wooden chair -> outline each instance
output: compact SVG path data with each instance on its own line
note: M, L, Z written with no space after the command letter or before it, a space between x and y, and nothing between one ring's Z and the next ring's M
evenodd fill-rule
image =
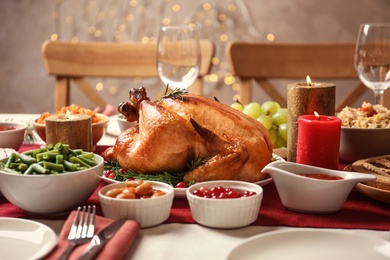
M390 88L388 89L384 92L384 94L382 98L381 104L386 107L390 109Z
M296 79L303 82L308 74L311 78L332 79L358 79L354 66L354 55L355 43L310 44L287 44L235 42L231 42L226 48L226 55L233 75L239 77L241 84L239 91L240 100L244 105L252 101L252 89L251 80L256 81L272 99L284 107L287 105L286 98L268 81L271 79ZM348 105L350 106L366 91L371 91L359 81L359 84L349 91L348 95L336 106L336 111L340 111L344 107ZM386 99L390 104L390 93L386 93ZM287 92L287 86L285 88Z
M70 104L70 82L73 80L86 96L97 106L101 106L107 103L87 81L84 77L135 78L143 78L158 77L156 66L156 52L157 44L127 43L85 42L74 43L61 41L47 41L43 43L42 49L44 64L48 74L56 76L55 91L55 104L54 111L59 111L62 107ZM202 94L203 83L202 76L208 74L211 68L211 60L214 54L215 47L212 41L208 40L201 40L201 65L199 77L189 90L191 93Z

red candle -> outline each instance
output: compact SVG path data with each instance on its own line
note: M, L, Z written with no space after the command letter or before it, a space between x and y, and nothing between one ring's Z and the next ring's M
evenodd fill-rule
M332 169L337 169L338 165L339 149L340 142L341 120L334 116L301 115L298 119L297 155L296 162L298 163Z

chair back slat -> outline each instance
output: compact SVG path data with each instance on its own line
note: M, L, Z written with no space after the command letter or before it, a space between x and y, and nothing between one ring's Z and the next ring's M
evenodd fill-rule
M52 75L56 76L55 93L55 112L63 107L70 104L70 80L75 81L84 94L97 106L104 105L106 102L97 92L93 87L89 86L83 77L132 78L149 78L158 77L156 65L157 49L157 43L144 44L140 43L118 43L96 42L79 42L75 43L62 41L45 41L42 47L42 51L44 63L48 75ZM201 65L199 77L189 91L198 94L202 94L203 86L202 78L210 72L211 68L211 62L215 49L214 43L209 40L200 40L201 54Z
M265 92L274 100L285 106L287 101L280 93L277 88L268 81L274 79L296 79L304 82L307 74L313 79L354 79L359 80L354 66L354 57L355 43L329 43L303 44L293 43L289 44L285 43L267 43L245 42L234 41L227 45L226 50L227 59L229 63L232 74L238 77L243 82L239 91L241 102L245 104L252 101L252 84L247 83L252 79L259 83L260 88L263 82ZM360 81L358 85L352 87L341 101L336 108L336 112L348 105L350 106L368 90ZM386 105L387 98L390 94L386 93L382 104Z

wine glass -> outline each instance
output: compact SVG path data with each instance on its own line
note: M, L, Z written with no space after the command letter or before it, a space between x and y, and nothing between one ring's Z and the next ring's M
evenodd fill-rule
M380 104L382 96L385 90L390 87L390 23L368 23L361 25L356 45L355 54L355 68L360 79L366 86L374 91L376 104Z
M160 79L171 88L188 89L195 81L199 75L200 63L200 49L198 35L195 28L191 26L165 26L160 28L157 47L157 69Z

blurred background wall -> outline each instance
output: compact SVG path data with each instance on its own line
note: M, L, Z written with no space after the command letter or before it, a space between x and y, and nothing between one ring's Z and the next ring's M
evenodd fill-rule
M153 41L157 37L158 29L162 22L177 24L192 22L196 23L200 30L201 38L210 38L216 42L219 62L212 71L214 76L212 81L206 84L205 95L218 98L222 103L231 104L235 93L231 86L225 84L223 80L228 70L223 53L225 44L231 40L287 42L355 42L360 24L366 22L390 22L390 0L329 0L325 1L315 0L217 0L211 1L135 0L0 0L0 81L0 113L41 113L45 111L54 112L54 77L47 75L42 62L41 46L44 41L54 37L62 40L77 41ZM120 102L127 100L129 90L133 87L145 86L152 97L156 93L160 93L164 87L159 80L139 81L122 80L120 81L103 81L104 85L101 93L108 102L115 106ZM88 107L93 106L82 94L73 88L72 93L72 103ZM343 86L357 83L353 82L335 82L337 86L337 101L344 95ZM254 93L254 101L262 103L270 98L257 88ZM364 100L373 102L373 94L368 90L359 102ZM291 82L279 82L280 93L286 95L286 85Z

